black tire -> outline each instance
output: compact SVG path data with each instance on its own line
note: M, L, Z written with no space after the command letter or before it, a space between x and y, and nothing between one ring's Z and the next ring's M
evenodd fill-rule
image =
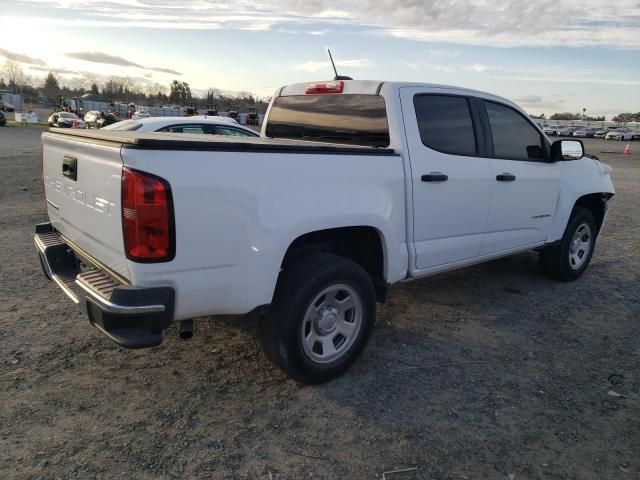
M375 322L376 306L376 298L372 280L366 271L353 261L333 254L321 253L292 260L281 272L270 312L261 319L259 326L262 345L269 358L287 374L298 381L307 384L317 384L326 382L342 374L355 361L368 341ZM362 312L358 317L358 328L351 338L344 337L345 343L335 349L343 348L343 352L334 360L319 364L307 352L309 345L305 346L303 338L318 322L305 319L308 310L317 298L324 291L341 285L347 286ZM334 324L334 332L322 337L326 340L328 336L335 335L331 340L332 344L341 340ZM322 355L324 348L321 344L316 355ZM315 318L322 318L318 313Z
M578 279L584 272L588 266L592 257L598 233L597 225L594 216L590 210L582 207L575 207L569 221L562 239L560 243L551 247L548 247L540 251L539 258L540 264L543 271L546 275L553 279L566 282ZM589 248L584 251L583 257L579 259L580 264L575 264L574 260L580 251L572 252L572 243L579 228L583 232L588 232L584 228L585 224L588 228L589 242ZM582 239L586 238L583 234Z

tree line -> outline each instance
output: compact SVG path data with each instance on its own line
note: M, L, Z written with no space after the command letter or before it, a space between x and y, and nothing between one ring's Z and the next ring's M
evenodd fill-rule
M269 99L261 99L248 92L241 92L236 95L223 94L221 90L214 88L209 88L205 96L201 97L192 94L190 85L186 82L174 80L167 86L154 82L142 85L129 77L111 77L105 80L87 77L58 78L51 70L43 81L28 77L23 71L19 63L8 59L0 70L0 88L35 98L43 96L54 101L60 97L80 97L88 92L97 100L109 102L129 102L145 105L171 105L188 106L193 103L198 109L203 109L210 105L216 105L221 112L234 108L244 110L255 108L263 114L268 106ZM561 112L552 114L548 119L561 121L572 120L605 121L605 116L587 116L584 109L582 113ZM640 122L640 112L636 113L621 113L610 119L615 122ZM546 120L545 113L531 118Z
M583 113L560 112L562 113L555 113L550 116L548 120L573 120L596 121L606 121L605 116L589 116ZM546 120L547 118L544 113L540 115L531 115L532 118L537 119Z
M28 77L17 62L9 59L0 70L0 88L31 97L47 97L55 105L60 98L80 97L89 93L93 101L122 102L153 106L164 106L177 105L183 107L193 104L199 109L205 109L209 105L215 105L221 112L235 107L243 111L249 108L255 108L262 113L267 109L269 99L261 99L248 92L241 92L235 95L223 93L220 89L210 88L205 95L199 96L193 93L188 82L173 80L168 86L155 82L143 84L129 77L114 76L104 79L85 77L74 77L68 78L56 75L50 71L43 80Z

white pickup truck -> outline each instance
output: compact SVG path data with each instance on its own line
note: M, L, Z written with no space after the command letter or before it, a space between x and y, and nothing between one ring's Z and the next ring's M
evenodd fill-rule
M580 140L562 140L552 144L521 108L502 98L473 90L428 84L343 80L285 86L275 92L260 138L112 131L53 130L43 134L43 180L50 223L37 225L35 241L45 273L86 310L91 323L122 347L157 346L170 322L182 321L182 334L189 337L192 318L220 314L258 314L261 339L270 358L291 376L305 383L324 382L343 372L361 352L374 326L376 303L384 301L390 285L534 249L539 250L542 269L553 278L565 281L577 279L588 266L614 190L607 165L585 154Z

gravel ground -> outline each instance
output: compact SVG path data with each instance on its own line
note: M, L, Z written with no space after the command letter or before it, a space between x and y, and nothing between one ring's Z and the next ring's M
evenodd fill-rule
M393 469L413 468L417 470L385 476L389 479L640 479L640 215L640 144L633 143L634 156L602 154L603 141L586 140L587 149L613 166L617 193L591 266L579 281L567 284L551 282L540 274L534 252L394 287L387 304L379 308L377 327L363 356L345 376L324 386L304 387L288 379L268 362L258 346L255 324L248 318L217 318L197 321L195 338L187 342L180 340L174 327L160 347L136 351L121 350L97 332L59 290L42 275L31 240L34 224L46 220L39 176L39 129L0 128L0 479L109 478L117 479L230 478L267 479L333 478L374 479Z

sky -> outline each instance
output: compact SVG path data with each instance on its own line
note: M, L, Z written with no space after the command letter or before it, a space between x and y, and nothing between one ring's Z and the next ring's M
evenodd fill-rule
M197 94L213 86L225 92L247 91L266 98L281 86L292 83L330 79L333 75L325 49L331 48L340 74L359 79L392 80L448 84L483 90L509 98L533 114L588 110L586 114L611 116L620 112L640 112L640 0L538 0L534 2L519 0L233 0L0 0L0 61L15 59L31 77L43 77L50 70L66 79L87 78L103 80L111 76L127 76L144 85L167 84L174 79L188 82Z

